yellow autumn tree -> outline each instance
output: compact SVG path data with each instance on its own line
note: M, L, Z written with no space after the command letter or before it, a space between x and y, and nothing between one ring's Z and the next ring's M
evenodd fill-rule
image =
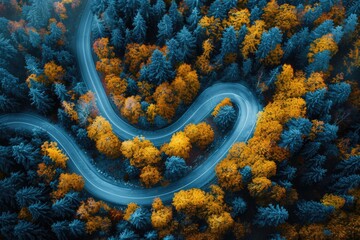
M214 67L211 65L210 60L210 55L212 52L214 48L213 43L212 45L211 39L208 39L204 41L202 47L203 47L203 51L202 55L198 56L195 64L196 68L202 73L204 74L208 74L213 71Z
M44 66L44 73L46 77L50 83L58 82L62 81L65 74L65 71L62 66L57 65L54 61L53 61L46 63Z
M194 124L190 124L185 127L184 131L186 135L190 140L191 144L196 144L199 148L204 150L207 146L213 142L214 138L214 132L210 125L205 122L200 123L196 125Z
M196 96L198 92L200 87L200 83L198 79L198 76L195 70L192 70L190 65L186 64L181 64L177 70L177 74L175 80L170 84L174 87L173 88L181 100L186 104L190 104Z
M120 74L122 70L121 61L119 58L109 58L111 59L105 58L103 58L96 62L96 70L105 75L109 75L111 74L118 75Z
M231 213L225 212L220 213L222 214L215 215L211 215L207 220L210 228L210 232L217 234L223 234L225 233L233 227L235 221L233 219L230 214Z
M141 98L140 96L131 96L126 98L123 105L121 109L121 115L127 119L133 124L139 123L138 122L139 117L143 114L142 111L140 102Z
M96 40L95 41L93 44L93 49L98 58L101 59L111 58L115 56L114 51L113 53L114 48L109 45L109 39L107 38L100 38Z
M84 185L84 181L82 177L74 173L71 174L67 173L61 173L59 178L59 182L57 188L57 190L53 192L52 196L56 199L62 198L64 195L70 191L80 191L83 189Z
M233 106L233 105L230 98L224 98L214 109L212 113L212 116L215 117L216 117L220 109L224 106Z
M170 207L164 206L160 198L155 198L153 202L152 207L151 222L153 227L158 229L166 227L171 221L173 217L172 208Z
M254 25L250 26L242 44L242 48L241 51L244 58L246 59L257 50L257 46L259 45L261 40L261 36L265 28L265 22L261 20L256 20L258 21L255 21Z
M141 170L140 179L141 183L143 184L148 188L156 184L160 181L162 177L160 172L158 169L158 168L148 165Z
M217 165L215 169L216 174L219 182L219 185L225 189L233 191L238 191L242 189L242 177L238 170L238 165L237 167L236 161L225 158L219 163Z
M333 35L331 34L326 34L319 38L314 40L314 42L310 44L310 48L307 56L310 63L314 61L314 55L318 53L326 50L330 51L331 55L332 56L336 54L338 50L338 47L336 43L333 38Z
M186 213L188 215L195 215L198 211L202 210L206 206L208 202L208 198L205 192L199 189L190 189L188 190L182 190L174 194L174 196L172 204L175 208L177 211Z
M164 152L169 156L177 156L182 158L187 159L189 158L189 154L192 148L190 140L186 135L184 132L178 132L174 134L173 134L171 139L169 143L163 145L161 150Z
M105 79L104 79L107 89L111 94L116 95L123 95L125 92L127 88L127 84L125 80L113 74L109 74L111 75L106 75Z
M78 121L79 119L78 114L75 109L75 104L71 102L63 101L62 104L63 107L65 112L70 118L70 119L74 121Z
M250 13L248 9L247 8L243 9L238 9L234 8L230 10L228 14L228 18L224 19L223 22L224 28L226 28L230 26L233 26L236 31L239 31L241 27L245 24L247 27L250 23Z
M55 164L56 167L59 167L65 169L66 167L66 162L68 161L68 157L59 149L56 142L51 142L45 141L41 147L41 151L44 156L48 156Z
M180 99L175 90L174 87L167 82L164 82L157 87L153 95L153 97L156 103L157 114L168 120L171 120L174 116L177 108L180 102Z
M143 167L147 165L155 165L160 162L161 159L160 154L161 154L159 150L148 140L142 137L136 137L132 140L128 140L123 142L121 147L121 151L124 156L129 159L130 159L130 164L134 166L139 168Z

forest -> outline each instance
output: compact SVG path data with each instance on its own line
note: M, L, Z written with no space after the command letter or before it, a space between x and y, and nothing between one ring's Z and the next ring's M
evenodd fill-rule
M78 0L2 0L0 7L0 239L22 240L43 239L101 239L116 240L137 239L192 240L251 239L294 240L360 239L360 26L359 22L360 0L90 0L82 2Z

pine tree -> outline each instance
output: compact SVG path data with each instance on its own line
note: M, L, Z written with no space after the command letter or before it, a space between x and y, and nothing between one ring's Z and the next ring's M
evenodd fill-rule
M65 85L61 83L55 83L54 86L54 91L58 98L61 102L66 101L68 100L70 96L69 95L67 92Z
M52 106L52 101L48 95L45 91L41 86L39 87L30 87L29 95L31 100L31 104L35 106L39 111L45 113L50 110L50 109Z
M25 187L16 192L16 198L18 205L22 207L26 207L39 201L44 199L42 189L29 186L30 187Z
M268 226L275 227L283 223L288 219L289 215L287 210L283 207L278 205L274 206L271 204L267 206L269 207L259 207L258 210L255 221L256 224L263 227Z
M239 215L245 213L245 212L247 208L247 204L244 199L240 197L236 197L232 202L232 214L234 217Z
M159 21L158 28L158 35L157 33L158 42L161 46L162 45L168 40L172 37L173 33L173 26L171 18L170 19L169 15L165 14L160 22Z
M77 219L74 219L73 221L69 223L69 227L70 235L73 237L77 238L81 237L85 235L85 223Z
M41 43L41 38L39 34L35 31L31 30L30 32L29 30L29 41L32 47L34 48L38 47Z
M116 28L112 30L111 35L111 43L115 48L121 50L119 51L123 51L125 49L124 42L124 35L119 28Z
M227 10L229 9L226 9L226 4L224 4L222 0L215 0L210 6L208 13L209 16L212 16L216 18L223 19L227 16ZM225 1L228 2L229 0Z
M133 23L132 38L135 42L140 44L144 42L145 41L147 28L145 20L144 20L139 11L135 17Z
M297 204L297 209L296 214L301 221L307 224L314 223L324 222L334 210L334 207L330 206L325 206L322 204L318 202L312 201L299 201Z
M18 216L16 213L6 212L2 212L0 216L0 234L7 239L15 239L14 233L13 230L18 221Z
M255 54L256 54L256 58L257 60L264 59L271 51L275 49L277 45L281 43L282 39L282 34L279 28L277 27L275 27L270 29L266 32L263 32L261 37L261 41Z
M149 211L145 208L139 207L131 214L129 221L136 229L142 230L147 228L150 224L151 223L150 220L151 215Z
M104 23L102 19L95 16L92 23L92 37L93 39L97 39L102 38L106 36Z
M66 240L68 239L67 235L68 229L68 221L59 221L57 222L56 222L51 225L51 229L55 234L57 238L57 239L62 240Z
M73 205L67 197L66 197L59 199L54 202L51 209L55 216L64 217L73 215L75 212L75 211L72 207Z
M195 50L196 46L196 39L189 31L186 27L182 27L184 28L179 32L177 33L176 38L177 41L179 45L178 44L177 56L179 57L178 61L183 61L190 60L193 56L194 58L193 54Z
M14 48L9 39L6 39L1 33L0 35L0 62L1 66L5 66L7 65L9 60L13 58L14 58L17 53L17 50Z
M31 204L28 208L28 209L31 214L33 220L36 221L40 220L42 221L46 221L51 219L51 210L49 206L45 203L35 202L37 203Z
M348 83L342 82L341 83L331 84L329 85L329 89L327 93L328 98L335 104L341 104L345 102L348 98L351 92L351 87Z
M159 85L162 83L171 79L174 73L173 72L170 62L166 60L166 58L161 51L160 51L156 49L153 53L151 57L151 62L148 66L148 77L151 82L157 85Z
M216 116L215 115L214 121L222 130L226 130L235 122L236 118L236 113L235 109L231 106L225 106L221 108Z
M289 149L291 153L294 153L298 151L301 147L303 143L302 133L297 129L296 129L290 128L292 129L286 130L281 134L281 141L279 145L279 146Z
M31 168L30 167L30 166L34 166L37 162L35 159L36 155L36 152L34 148L31 144L27 144L21 143L19 145L15 145L12 147L13 155L13 156L17 163L21 164L27 169Z
M223 58L228 54L233 53L237 53L238 45L237 34L233 26L230 26L224 30L223 35L221 41L221 50L220 48L221 54L220 53L222 59Z
M166 170L165 171L165 177L170 180L173 181L177 180L182 177L188 172L189 168L186 164L185 160L179 157L173 156L169 158L168 157L165 163Z
M31 5L29 11L27 12L26 19L30 24L36 28L40 28L46 26L51 15L50 10L50 5L48 0L31 0Z
M191 15L186 19L188 28L190 31L194 31L198 25L198 23L201 18L200 12L198 8L194 8L192 12L191 11Z

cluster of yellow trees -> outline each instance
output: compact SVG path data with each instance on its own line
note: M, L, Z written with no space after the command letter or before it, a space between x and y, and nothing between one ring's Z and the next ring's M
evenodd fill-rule
M146 81L137 80L139 77L141 67L150 63L150 58L154 50L158 48L158 46L133 43L129 44L126 49L125 58L124 62L129 66L129 70L136 81L136 86L138 89L138 94L127 96L126 92L128 85L127 81L119 76L122 70L121 60L115 57L113 49L109 44L109 38L102 38L95 41L93 46L94 51L100 60L96 64L97 70L101 72L104 76L104 82L108 92L124 117L134 124L137 124L140 116L145 116L150 123L153 123L156 115L159 115L170 122L175 114L177 108L182 101L185 104L190 104L197 94L200 87L200 83L196 71L192 69L190 65L186 64L181 64L176 71L176 76L171 83L165 82L157 86ZM141 100L147 101L150 105L145 112L141 107ZM165 54L166 46L159 50Z
M294 72L291 66L285 64L282 68L282 72L278 75L276 83L276 91L271 102L266 106L259 116L253 137L246 143L237 143L232 146L226 158L219 163L216 168L216 172L220 186L227 190L238 191L245 187L242 183L242 177L238 170L247 166L251 166L252 181L247 185L250 195L261 201L268 201L272 200L279 201L291 201L295 200L297 195L295 189L286 193L285 188L277 185L273 185L269 178L276 175L276 164L284 160L289 156L289 152L277 145L283 130L283 125L292 118L305 117L306 109L306 105L305 101L302 97L307 91L314 91L320 88L326 87L322 73L313 73L307 79L304 73L300 71Z

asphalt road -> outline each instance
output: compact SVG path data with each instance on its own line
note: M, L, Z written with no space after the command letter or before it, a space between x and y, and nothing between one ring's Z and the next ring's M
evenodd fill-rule
M222 83L216 84L204 90L184 114L174 123L166 128L154 131L145 131L135 128L119 117L109 101L94 65L90 41L91 25L93 18L88 1L81 18L76 37L76 54L82 77L89 89L95 93L96 101L101 115L105 117L112 124L114 132L122 139L130 139L136 136L141 135L150 140L157 146L169 141L172 134L180 130L189 123L200 123L224 97L229 97L239 110L238 116L233 129L227 136L222 145L212 152L206 160L182 179L163 187L157 187L149 189L136 189L123 185L115 184L97 172L96 168L91 164L91 158L78 146L73 138L62 128L35 114L28 113L8 114L0 116L0 123L13 128L39 128L47 132L53 140L57 141L59 145L69 157L68 165L71 171L81 175L85 181L85 189L96 198L122 205L132 202L142 205L150 205L155 197L159 197L165 202L170 203L174 193L182 189L201 188L208 185L215 177L214 169L217 163L226 156L228 151L234 143L248 140L252 134L257 120L257 114L260 108L257 100L250 90L243 85L235 83Z

